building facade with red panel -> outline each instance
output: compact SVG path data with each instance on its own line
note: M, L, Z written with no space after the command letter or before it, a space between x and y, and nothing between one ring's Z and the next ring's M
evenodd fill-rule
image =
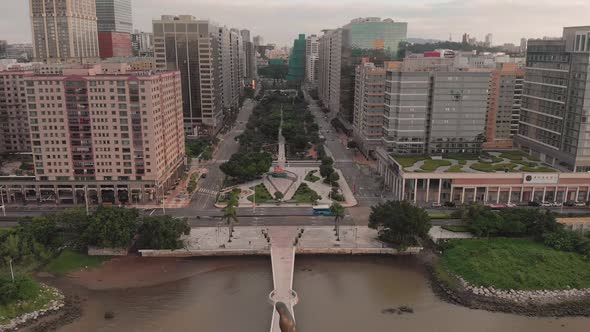
M101 59L105 59L115 57L128 57L133 55L132 45L131 40L131 35L127 33L117 32L99 32L98 34L100 54Z

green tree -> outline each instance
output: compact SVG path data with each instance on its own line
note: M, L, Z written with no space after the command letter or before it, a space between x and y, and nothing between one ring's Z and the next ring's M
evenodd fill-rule
M345 211L343 207L339 203L335 202L330 206L330 211L332 215L333 216L334 216L335 229L337 237L337 241L340 241L340 223L344 217L345 215Z
M282 192L278 191L276 191L274 197L275 195L275 199L280 200L282 200L284 198L284 194Z
M473 220L471 222L469 227L472 233L479 237L485 236L486 237L494 236L500 233L502 229L504 220L503 220L502 216L498 213L487 210L481 213Z
M331 184L337 183L339 181L340 177L338 173L339 172L333 171L328 177L328 182Z
M327 164L325 165L321 165L319 169L320 171L320 175L323 177L328 178L333 172L334 174L334 169L331 164Z
M416 238L426 238L431 227L429 214L423 209L415 206L407 202L389 201L372 207L372 210L369 219L369 227L379 231L379 238L383 241L402 248L416 244Z
M489 209L489 208L480 203L470 203L463 206L457 210L452 213L452 217L461 219L464 223L468 223L476 219L480 214Z
M93 246L109 248L126 248L130 246L139 226L138 217L138 211L134 209L111 207L99 207L95 214L90 219L87 227L84 233L84 241L87 246Z
M220 168L226 175L231 177L242 183L254 180L260 177L269 170L272 164L272 157L270 154L263 152L250 152L246 153L237 153L232 156L229 161L221 165Z
M139 238L137 242L137 248L142 249L169 250L179 249L183 247L183 243L180 239L181 235L190 235L190 227L185 219L178 219L167 215L165 216L161 216L145 217L138 231Z

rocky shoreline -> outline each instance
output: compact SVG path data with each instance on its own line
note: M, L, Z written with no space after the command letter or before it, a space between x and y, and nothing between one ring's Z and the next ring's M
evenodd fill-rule
M450 276L455 279L451 282L440 277L437 272L434 263L428 265L428 271L431 287L436 295L444 301L474 309L536 317L590 317L590 289L579 290L575 289L552 291L545 290L535 291L498 290L493 288L478 287L470 285L459 277Z
M11 319L9 323L0 326L0 331L15 331L36 321L41 318L58 312L65 307L65 296L56 288L44 284L40 284L44 291L52 292L57 299L49 302L46 307L42 309L24 314L18 317Z

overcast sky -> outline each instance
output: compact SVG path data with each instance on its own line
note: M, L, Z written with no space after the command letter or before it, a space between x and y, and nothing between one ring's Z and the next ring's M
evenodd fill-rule
M487 33L493 33L495 45L510 42L518 44L521 37L560 36L563 26L590 25L590 1L586 0L133 0L135 28L151 32L151 20L163 14L189 14L201 19L209 19L229 27L249 28L253 35L261 34L266 42L287 45L300 33L320 34L322 29L340 27L356 17L376 16L408 22L408 37L430 38L448 40L450 33L456 42L465 31L481 41ZM6 39L10 42L30 42L30 24L28 14L28 0L0 0L0 39Z

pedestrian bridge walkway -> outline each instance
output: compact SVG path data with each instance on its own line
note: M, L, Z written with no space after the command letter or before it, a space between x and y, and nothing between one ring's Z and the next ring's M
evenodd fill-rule
M377 231L370 229L365 226L339 226L339 238L335 235L334 226L270 226L266 227L250 226L236 226L230 242L227 227L205 227L193 228L190 234L184 238L185 248L177 250L140 250L141 255L145 257L182 257L258 255L271 256L274 288L270 294L268 300L273 306L273 311L270 332L280 332L279 323L280 317L275 307L276 303L283 302L291 314L295 319L294 308L299 300L297 294L293 289L293 282L295 258L296 254L360 255L406 255L419 253L422 248L410 248L401 252L385 245L377 239Z
M293 280L295 257L295 248L294 243L298 233L297 227L273 227L269 229L269 236L271 240L271 246L270 250L272 265L274 290L270 294L269 299L273 307L273 312L270 332L281 332L279 325L279 314L274 308L277 302L282 302L286 304L293 317L295 317L293 309L298 300L297 295L293 289Z

